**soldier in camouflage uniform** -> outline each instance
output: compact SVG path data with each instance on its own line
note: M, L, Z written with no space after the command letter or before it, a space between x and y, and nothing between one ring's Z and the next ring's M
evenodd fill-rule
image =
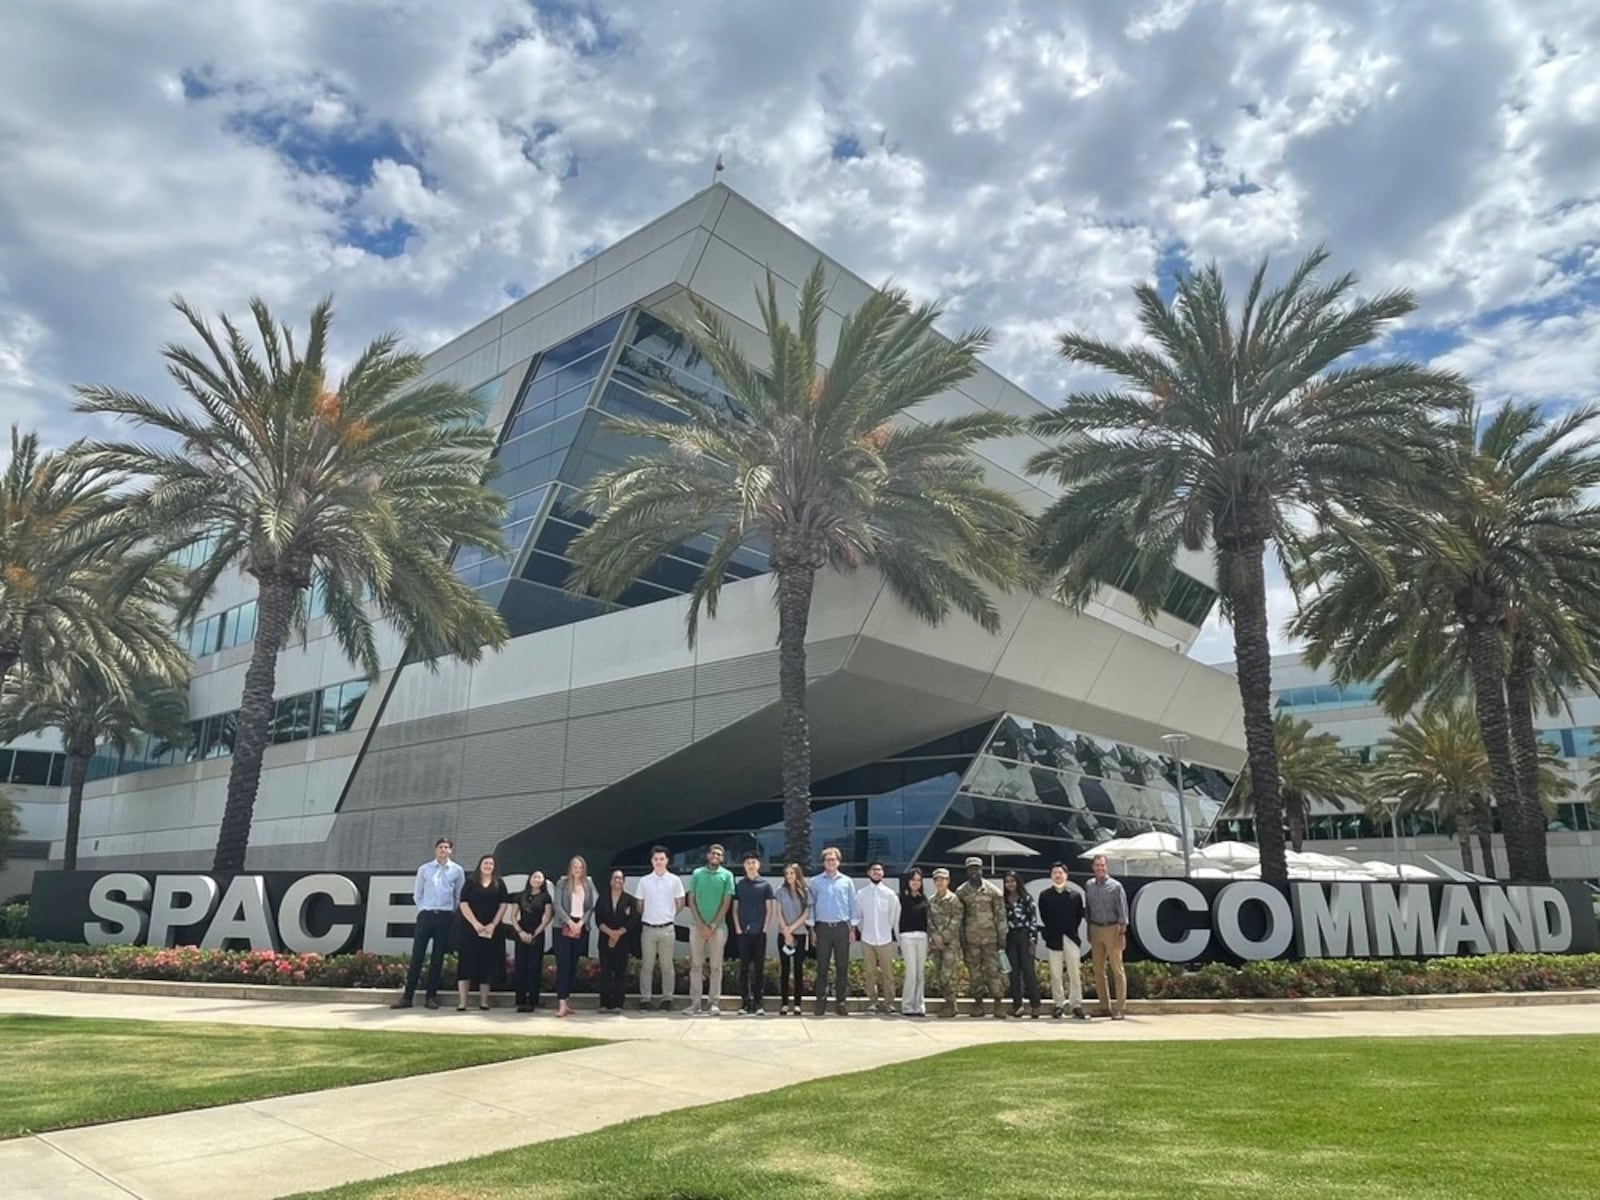
M960 952L963 907L955 893L949 889L949 871L941 867L933 872L935 891L928 901L928 918L930 958L944 1003L939 1013L940 1017L954 1017L957 1012L957 971L961 961Z
M972 855L965 860L967 879L956 892L963 908L962 947L968 970L971 994L976 1003L973 1016L982 1016L982 998L989 997L995 1002L994 1017L1004 1019L1005 981L999 966L999 954L1005 938L1006 926L1004 902L1000 887L983 879L981 859Z

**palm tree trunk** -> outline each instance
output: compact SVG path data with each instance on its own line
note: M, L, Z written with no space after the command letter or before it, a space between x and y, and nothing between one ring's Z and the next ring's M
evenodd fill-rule
M1538 854L1532 846L1511 751L1508 713L1503 683L1503 648L1499 630L1483 622L1472 622L1467 625L1468 660L1474 689L1476 719L1490 767L1491 789L1500 817L1506 844L1509 875L1516 880L1537 881Z
M1256 815L1256 830L1262 880L1287 880L1283 823L1284 815L1271 706L1271 656L1263 572L1264 540L1243 538L1227 554L1226 577L1234 634L1236 670L1241 699L1247 755Z
M1484 864L1484 874L1493 877L1497 877L1493 844L1493 819L1492 812L1485 797L1480 794L1475 794L1472 798L1475 827Z
M259 786L264 751L270 735L278 655L286 641L300 587L293 579L279 575L264 575L259 582L257 632L245 678L236 730L226 801L212 868L221 874L244 871L254 806Z
M1534 702L1532 692L1534 665L1531 642L1520 630L1513 639L1511 667L1506 676L1506 694L1511 733L1511 746L1521 802L1527 825L1530 852L1534 852L1532 866L1536 873L1533 878L1548 879L1547 824L1539 794L1539 743L1533 716Z
M20 657L20 648L15 645L0 646L0 681L4 680L15 666Z
M1282 796L1288 826L1290 842L1294 851L1298 854L1302 850L1307 828L1307 814L1305 802L1299 795L1286 793Z
M802 564L787 564L776 569L779 625L779 662L781 718L781 769L783 796L785 862L811 863L812 826L810 797L811 767L811 743L806 695L806 638L816 569Z
M63 870L77 870L83 798L88 769L94 748L94 739L90 737L86 750L82 736L70 736L65 745L68 761L68 782L67 815L63 852Z

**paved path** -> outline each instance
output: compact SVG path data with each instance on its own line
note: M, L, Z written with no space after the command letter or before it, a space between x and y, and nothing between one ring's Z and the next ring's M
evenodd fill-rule
M1009 1041L1120 1042L1142 1040L1600 1033L1600 1004L1355 1013L1179 1015L1088 1022L843 1018L689 1018L673 1015L582 1016L568 1021L511 1013L397 1012L368 1005L230 1001L52 992L0 991L0 1012L233 1023L300 1028L368 1028L455 1034L481 1033L580 1034L607 1039L610 1044L556 1055L60 1132L0 1142L0 1172L6 1200L195 1197L266 1198L407 1170L596 1129L619 1121L776 1089L796 1082L908 1060L970 1045ZM563 1096L557 1121L549 1097Z

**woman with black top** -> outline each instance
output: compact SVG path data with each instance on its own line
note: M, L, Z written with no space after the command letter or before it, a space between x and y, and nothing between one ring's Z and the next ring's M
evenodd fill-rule
M488 1012L490 987L495 973L495 957L504 955L499 930L503 912L508 902L508 892L498 874L494 857L487 854L479 860L475 871L468 875L461 894L456 942L458 953L458 1011L466 1011L469 988L475 983L480 990L478 1009Z
M898 935L904 967L902 1014L925 1018L925 973L929 947L928 934L928 902L923 890L924 880L920 868L913 867L902 883L900 897L901 902Z
M1022 886L1016 872L1007 872L1003 878L1003 892L1007 921L1006 951L1011 965L1012 1018L1021 1016L1025 996L1031 1007L1031 1019L1040 1018L1040 993L1036 966L1037 910L1033 898Z
M604 1013L622 1013L623 1007L630 939L639 916L639 905L635 897L624 890L625 876L621 869L611 871L608 889L600 895L594 914L599 933L599 1012Z
M512 913L512 923L516 938L514 972L514 985L518 1013L531 1013L539 1007L546 933L554 915L553 902L543 872L535 870L529 875L526 885L519 895Z

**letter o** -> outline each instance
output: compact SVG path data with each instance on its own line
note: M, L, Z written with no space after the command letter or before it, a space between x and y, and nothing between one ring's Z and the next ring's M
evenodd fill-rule
M1263 881L1240 881L1226 885L1218 895L1213 911L1213 924L1224 946L1242 960L1253 961L1276 959L1288 951L1293 940L1294 928L1293 916L1288 899L1280 890ZM1266 935L1258 942L1247 938L1239 922L1240 909L1251 900L1262 903L1268 918Z

